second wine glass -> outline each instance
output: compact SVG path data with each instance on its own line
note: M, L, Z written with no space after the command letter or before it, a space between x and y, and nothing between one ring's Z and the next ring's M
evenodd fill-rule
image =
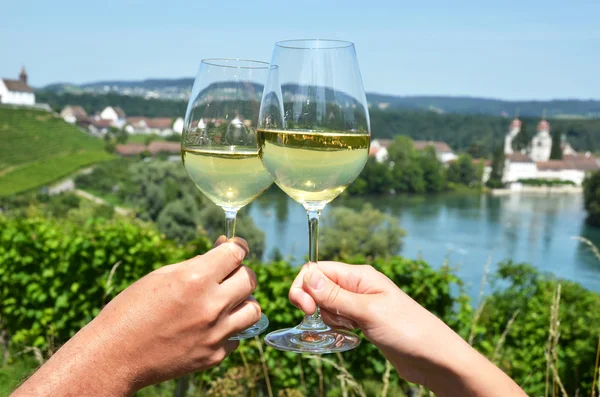
M200 191L225 211L226 235L229 239L235 235L235 224L237 212L268 188L272 183L272 179L262 165L258 152L256 129L262 93L269 69L269 64L265 62L235 59L204 59L201 63L187 108L182 137L182 160L188 174ZM236 340L249 338L259 334L268 326L268 318L263 314L259 322L230 339Z
M367 160L370 142L370 125L367 103L353 43L331 40L291 40L276 43L271 63L279 67L271 70L263 95L258 131L261 159L278 186L292 198L304 206L308 215L309 243L309 261L316 263L318 259L318 223L321 212L327 204L344 191L359 175ZM358 336L348 331L332 329L323 322L318 307L314 314L305 316L301 324L293 328L275 331L264 337L267 344L280 350L299 352L328 353L344 351L355 348L360 342Z

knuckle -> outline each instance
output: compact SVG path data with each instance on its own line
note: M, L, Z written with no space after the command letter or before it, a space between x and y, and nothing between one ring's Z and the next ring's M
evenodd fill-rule
M228 354L226 350L222 347L221 347L215 351L212 355L211 360L215 364L217 364L224 360L227 356Z
M377 271L372 265L368 264L364 265L361 265L360 267L362 271L368 274L373 274L377 272Z
M203 310L204 311L205 323L210 327L212 327L216 325L220 317L221 312L221 308L214 306L210 306Z
M332 288L327 292L324 303L328 305L332 305L335 304L341 288L338 284L334 284Z

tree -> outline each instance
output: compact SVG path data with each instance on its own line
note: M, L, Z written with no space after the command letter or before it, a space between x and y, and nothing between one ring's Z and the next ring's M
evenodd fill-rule
M423 172L423 177L426 191L435 193L440 192L446 187L446 179L444 166L437 158L435 148L431 146L427 146L421 153L419 164Z
M348 192L350 195L373 194L386 194L392 189L393 185L392 175L390 170L390 166L388 162L379 162L373 157L369 157L365 166L365 167L355 182L348 187Z
M503 187L503 176L505 164L505 156L504 151L502 147L498 147L493 153L490 176L487 182L487 186L491 188L499 188Z
M584 192L584 206L587 212L586 224L587 223L592 226L600 227L600 171L596 171L586 176L583 182Z
M551 148L550 159L555 160L561 160L562 158L561 138L561 134L558 128L554 128L552 132L552 144Z
M468 186L474 186L472 185L481 181L481 180L477 178L477 170L473 162L472 157L468 154L461 154L457 160L451 163L448 169L447 174L448 181L458 184L462 184Z
M478 159L482 158L487 157L488 153L489 153L488 149L485 144L484 144L480 142L473 142L469 147L466 152L471 155L473 158Z
M388 149L389 164L393 181L392 186L396 192L419 193L425 192L425 182L423 176L423 171L420 167L419 162L420 153L414 149L412 139L405 136L397 136Z
M344 207L335 207L323 217L319 247L321 255L328 258L344 260L359 255L364 255L368 257L388 257L397 253L402 246L402 238L407 234L400 226L398 219L373 208L371 204L367 203L362 208L360 212Z
M512 143L512 145L515 151L520 151L529 147L532 138L529 134L526 122L522 120L520 132L515 138Z

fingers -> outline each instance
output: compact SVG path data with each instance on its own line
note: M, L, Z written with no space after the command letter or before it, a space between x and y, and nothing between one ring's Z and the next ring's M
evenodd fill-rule
M314 264L309 264L303 278L303 288L313 299L319 305L330 312L352 319L361 319L364 315L364 297L359 294L354 293L344 289L330 279Z
M218 237L218 238L215 242L213 246L213 248L215 248L224 243L228 241L228 238L224 235L222 235Z
M303 279L306 272L308 268L308 264L305 264L299 273L296 277L292 284L288 295L291 303L298 308L303 311L307 314L314 314L316 309L316 305L313 299L303 288Z
M231 273L221 284L219 288L219 293L223 295L228 302L227 311L235 307L245 300L255 289L257 285L257 281L255 273L251 269L246 266L240 266Z
M318 268L331 280L342 288L346 290L360 294L370 294L380 292L384 286L388 285L390 280L371 266L367 265L349 265L344 263L325 261L317 264Z
M352 330L359 327L351 320L347 318L328 311L324 309L321 309L321 313L323 321L330 326L334 328L344 328L350 330Z
M229 275L234 270L239 266L250 250L246 241L240 238L236 237L221 243L221 236L214 245L217 246L205 254L191 259L185 262L186 266L198 266L202 268L201 272L209 274L219 283Z
M227 319L227 334L230 336L235 335L253 325L260 320L262 312L259 304L254 298L250 296L239 305L233 309Z

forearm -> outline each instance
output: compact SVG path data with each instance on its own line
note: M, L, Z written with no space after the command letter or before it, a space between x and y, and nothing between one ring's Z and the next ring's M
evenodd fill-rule
M527 396L516 383L502 371L480 354L465 343L466 348L462 349L464 352L456 356L452 363L449 363L427 382L426 386L431 390L439 397L504 397L508 396L515 397Z
M427 318L422 319L418 327L407 323L390 327L390 331L377 344L386 357L394 366L399 374L414 383L422 384L431 390L439 397L513 397L526 396L524 392L502 371L474 349L456 333L435 316L431 315ZM400 330L404 333L404 337L410 334L414 342L409 350L405 344L395 344L395 340L403 340L396 334Z
M125 396L132 395L135 391L134 382L135 378L121 359L108 348L107 335L96 332L95 328L91 322L62 347L39 369L10 396L14 397L37 396L116 396Z

